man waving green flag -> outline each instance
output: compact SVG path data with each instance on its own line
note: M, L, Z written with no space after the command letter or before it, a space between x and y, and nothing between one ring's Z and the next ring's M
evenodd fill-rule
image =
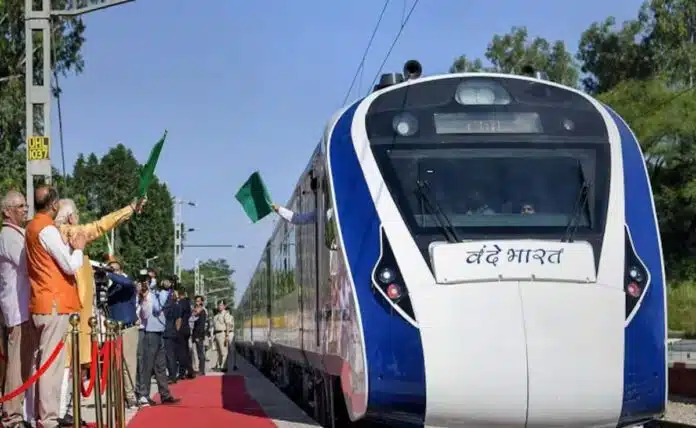
M254 224L272 212L272 203L268 192L258 171L255 171L240 188L234 197L239 201L247 216L251 219Z
M140 179L138 194L138 198L141 199L145 196L154 176L154 172L167 135L167 130L165 130L164 134L160 140L155 145L151 151L149 158L142 171Z

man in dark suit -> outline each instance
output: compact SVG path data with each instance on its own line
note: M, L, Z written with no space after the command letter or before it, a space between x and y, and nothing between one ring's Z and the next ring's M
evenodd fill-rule
M179 313L181 317L181 322L176 343L179 374L179 379L187 378L192 380L195 376L192 363L189 346L188 346L191 335L190 318L192 313L191 302L186 291L183 287L179 294L178 304L180 308Z
M167 368L170 384L177 382L178 366L178 350L177 346L178 338L178 332L181 327L181 309L178 303L178 290L174 289L169 296L169 300L164 310L166 323L163 337L167 364ZM171 284L176 284L172 280Z
M197 354L199 363L198 372L201 375L205 375L206 358L205 353L205 339L208 334L207 323L207 313L204 304L205 301L203 297L199 295L195 297L195 306L192 312L192 316L195 319L193 327L192 336L195 351Z

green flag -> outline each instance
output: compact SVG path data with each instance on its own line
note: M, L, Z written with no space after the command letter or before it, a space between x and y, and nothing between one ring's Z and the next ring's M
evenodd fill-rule
M151 151L149 158L142 171L139 184L138 196L139 200L145 196L154 176L154 172L164 143L167 136L167 130L165 130L164 134L160 140L156 143Z
M257 222L272 212L272 203L268 192L258 171L255 171L241 187L238 191L235 196L250 219L255 223Z

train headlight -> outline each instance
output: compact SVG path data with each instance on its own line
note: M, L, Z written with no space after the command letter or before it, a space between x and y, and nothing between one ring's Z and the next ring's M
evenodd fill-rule
M643 278L643 277L640 271L637 267L633 266L629 269L628 273L630 278L637 282L642 282Z
M496 82L491 79L471 79L462 81L457 87L454 97L457 103L461 105L506 105L511 102L511 98L505 89Z
M379 279L382 283L387 284L390 282L394 280L395 275L393 271L389 268L385 268L380 271L379 275Z
M383 298L386 303L396 310L397 316L403 317L412 323L415 323L415 316L408 288L385 231L382 229L380 235L381 235L380 246L381 247L380 256L373 269L371 276L371 283L374 292L379 294Z
M646 266L639 257L631 240L629 228L625 226L625 244L624 276L625 308L625 316L627 320L639 309L638 303L649 287L651 282L650 273Z
M392 123L393 129L398 135L406 137L414 135L418 130L418 121L415 116L409 113L402 113L395 116Z

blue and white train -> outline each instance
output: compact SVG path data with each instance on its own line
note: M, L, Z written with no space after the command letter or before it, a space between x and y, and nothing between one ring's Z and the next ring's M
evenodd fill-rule
M667 399L665 275L658 224L649 179L639 143L627 123L609 107L579 91L542 79L538 73L524 76L483 73L465 73L422 77L420 63L409 61L403 73L385 74L374 92L337 113L329 123L287 206L295 212L317 213L311 225L279 221L237 310L237 348L281 387L308 404L320 421L329 427L338 420L384 422L391 426L442 427L635 427L664 413Z

